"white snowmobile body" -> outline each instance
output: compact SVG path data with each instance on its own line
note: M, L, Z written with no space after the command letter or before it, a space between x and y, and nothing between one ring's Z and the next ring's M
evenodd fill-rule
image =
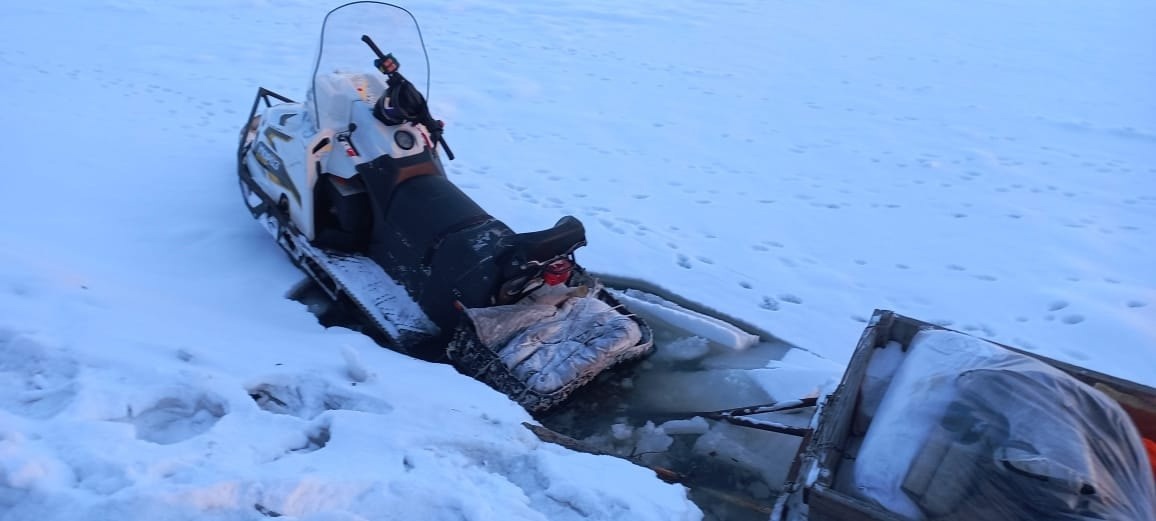
M241 189L250 211L278 241L289 257L334 299L352 302L394 349L428 360L451 362L462 371L511 396L532 411L546 410L613 365L650 354L653 335L646 323L626 313L618 302L576 263L573 251L585 244L584 228L578 219L566 215L552 229L518 234L481 208L445 176L440 154L453 158L442 136L442 124L431 117L424 96L406 76L422 79L428 93L428 61L417 25L409 11L383 2L360 1L343 5L326 14L312 81L303 104L261 87L240 137L238 156ZM525 326L515 330L493 331L481 317L506 317ZM389 55L377 48L370 34L384 35Z
M365 161L365 157L374 158L386 155L395 158L415 156L428 149L418 143L429 143L430 136L423 125L407 122L389 126L376 119L369 110L350 110L354 107L371 106L384 94L386 86L381 78L367 73L332 72L316 78L313 94L305 103L285 103L272 106L253 120L252 153L243 158L251 172L264 172L253 177L260 189L285 209L294 225L309 240L316 240L312 196L320 172L346 181L357 175L356 165ZM345 124L318 127L312 115L316 106L329 114L324 123L330 124L341 119ZM371 131L347 132L350 124ZM358 189L338 182L334 185L345 191ZM338 118L331 115L334 111L343 112ZM408 150L398 143L409 144Z

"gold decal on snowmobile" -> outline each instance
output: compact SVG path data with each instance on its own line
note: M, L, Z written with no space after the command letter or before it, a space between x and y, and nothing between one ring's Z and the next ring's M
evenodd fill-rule
M263 142L258 142L253 150L254 156L266 172L266 177L272 182L292 194L299 204L301 203L301 197L295 186L292 182L287 172L283 161L270 147Z
M273 138L276 138L289 143L292 139L292 137L272 127L266 127L265 134L267 140L274 150L276 150L276 144Z

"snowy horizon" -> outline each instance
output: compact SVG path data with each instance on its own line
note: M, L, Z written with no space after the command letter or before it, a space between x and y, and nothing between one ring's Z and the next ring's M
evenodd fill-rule
M626 4L598 2L511 3L424 1L404 4L420 22L431 62L430 102L458 159L444 162L453 182L518 232L544 229L568 213L584 221L589 243L576 256L591 272L638 279L756 326L823 360L784 359L763 372L767 392L824 385L838 377L873 309L886 309L1146 385L1156 387L1156 32L1156 4L1134 0L1106 4L995 0L984 2L728 2L710 9L688 2ZM700 519L703 514L684 491L623 460L580 454L540 442L520 424L531 418L505 397L445 366L410 360L342 327L327 329L287 294L303 277L244 207L236 182L237 137L259 86L304 100L322 16L340 2L242 0L100 1L10 4L0 22L1 127L8 164L0 200L0 471L0 519L259 519L257 504L288 519L355 520L389 516L430 519ZM261 390L300 398L292 404L260 403Z

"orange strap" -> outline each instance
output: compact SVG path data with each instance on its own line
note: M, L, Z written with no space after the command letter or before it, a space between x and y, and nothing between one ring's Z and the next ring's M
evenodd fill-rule
M1143 438L1143 442L1147 451L1150 464L1153 470L1153 474L1156 475L1156 441L1147 438Z

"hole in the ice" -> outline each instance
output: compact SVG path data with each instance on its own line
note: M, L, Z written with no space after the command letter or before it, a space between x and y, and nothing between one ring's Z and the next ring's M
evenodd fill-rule
M736 350L701 338L675 324L639 313L654 328L656 354L638 363L618 367L597 377L595 381L576 392L567 402L537 419L549 429L584 441L610 453L636 457L684 474L692 483L690 496L710 519L767 519L763 507L769 508L782 485L801 440L797 437L735 426L700 418L705 428L685 429L683 424L666 422L693 418L696 413L748 406L797 397L772 397L759 382L760 373L794 347L749 324L724 315L647 282L597 274L610 288L633 288L655 295L696 312L715 317L760 337L761 342L745 350ZM362 331L357 314L340 304L334 304L316 284L301 283L289 297L305 305L325 327L338 326ZM264 409L280 412L296 409L292 402L266 388L249 391ZM808 424L810 408L793 414L777 413L773 421L799 426Z

